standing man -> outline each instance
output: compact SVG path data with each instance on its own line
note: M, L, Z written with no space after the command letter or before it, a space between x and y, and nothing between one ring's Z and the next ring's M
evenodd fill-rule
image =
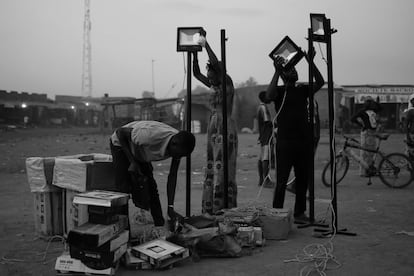
M175 219L179 215L175 212L173 207L177 177L177 173L181 157L187 156L193 151L195 144L195 137L191 132L183 131L179 131L169 125L156 121L133 121L117 129L110 138L110 147L113 159L115 170L116 185L120 191L132 194L132 198L135 206L146 210L150 209L154 222L154 226L159 228L161 233L165 222L163 215L156 182L153 176L153 169L151 162L172 158L170 169L167 182L168 214L171 219Z
M269 161L271 157L271 152L273 148L271 144L271 139L273 131L273 126L271 118L270 112L267 106L270 102L266 97L266 91L261 91L258 96L260 103L257 109L256 117L258 121L259 135L258 139L260 146L260 154L258 162L259 183L257 185L262 186L265 180L270 181L268 176L269 172Z
M305 84L297 85L298 73L294 67L286 69L281 65L284 63L284 58L279 56L274 61L275 72L266 94L267 98L274 102L276 113L276 123L278 127L276 145L276 159L277 183L274 195L273 204L273 208L283 208L287 181L292 168L294 169L296 190L294 212L295 223L306 223L310 219L305 215L306 207L306 198L308 178L308 172L310 164L310 158L313 158L313 146L311 142L311 126L308 114L309 90L309 85ZM313 71L315 74L315 80L312 91L314 94L323 86L324 80L321 74L312 61ZM279 78L282 78L283 85L278 86ZM305 53L305 58L309 63L309 58Z

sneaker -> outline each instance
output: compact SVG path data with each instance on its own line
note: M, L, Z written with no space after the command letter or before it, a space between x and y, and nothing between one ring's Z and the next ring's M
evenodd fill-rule
M297 224L305 224L309 223L310 219L303 213L302 214L294 216L294 223Z

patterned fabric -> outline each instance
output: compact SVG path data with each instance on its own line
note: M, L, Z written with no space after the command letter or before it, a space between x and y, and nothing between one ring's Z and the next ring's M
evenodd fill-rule
M211 115L207 132L207 167L205 173L205 178L203 186L202 203L202 212L205 213L213 214L224 208L224 179L223 156L223 137L222 133L223 127L223 118L221 109L214 109ZM235 121L228 115L227 119L228 163L228 208L238 207L237 206L236 164L238 141L237 131ZM217 94L221 93L218 89L214 92L212 104L213 108L219 106L221 98ZM232 90L228 92L227 103L232 103L234 93ZM230 115L231 112L231 108L226 109ZM218 100L217 102L213 100Z

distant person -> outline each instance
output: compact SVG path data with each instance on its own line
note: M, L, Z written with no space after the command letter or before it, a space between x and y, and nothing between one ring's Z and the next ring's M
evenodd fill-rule
M359 126L361 129L360 143L362 147L369 149L376 150L378 143L378 139L375 134L376 134L379 127L378 120L378 113L380 112L381 108L380 104L375 101L370 97L367 97L364 102L363 108L355 113L351 118L351 122ZM374 157L375 153L362 150L360 152L361 158L365 161L367 165L372 167L374 163ZM360 165L360 176L368 177L372 175L373 171L371 168L367 169Z
M223 117L222 113L223 101L223 86L226 85L226 90L227 132L228 171L228 195L227 200L229 209L237 206L236 164L238 145L238 139L235 121L232 117L234 93L234 87L233 82L230 76L226 75L225 85L222 83L223 65L218 59L210 47L205 37L206 33L203 29L200 35L199 44L206 50L209 60L207 64L207 76L203 75L200 71L198 60L197 52L192 53L194 54L193 68L194 76L207 87L212 88L212 92L210 101L211 111L207 132L207 165L203 187L202 204L202 213L214 214L225 207L224 202L224 182L225 184L223 165Z
M170 158L172 159L167 182L168 214L171 219L177 219L178 215L175 211L173 206L176 186L178 168L181 158L190 154L193 150L195 146L195 138L192 133L185 131L180 131L166 124L156 121L133 121L117 129L110 138L110 147L113 159L113 163L115 168L115 177L116 185L121 192L131 193L134 204L138 207L150 211L154 221L154 226L159 227L161 234L165 223L160 202L156 181L153 176L153 168L151 162L163 160Z
M24 126L25 129L28 125L29 121L29 117L28 116L24 116L23 120Z
M259 134L258 141L260 145L260 153L258 162L259 186L263 185L265 180L267 183L271 183L271 179L269 177L269 173L270 165L269 161L272 155L271 152L273 149L271 142L272 135L273 131L273 125L271 115L269 110L267 106L271 101L266 98L266 91L261 91L258 96L260 103L257 109L256 115L258 122Z
M311 130L308 109L309 85L305 84L297 85L298 73L294 67L286 69L283 66L284 58L280 56L274 59L275 72L267 90L266 96L274 102L276 114L277 133L276 144L276 166L277 182L273 202L273 208L283 208L286 188L291 169L294 168L295 178L295 188L296 190L294 212L294 218L296 223L305 223L309 222L309 218L305 215L306 207L306 197L308 182L310 162L313 157L312 152L312 145L310 137ZM324 85L324 80L316 65L312 62L313 70L315 74L315 81L313 85L313 93L315 93ZM280 77L284 84L280 86L277 85ZM311 60L305 55L306 61Z
M405 124L405 128L404 126L406 137L406 150L408 157L409 155L410 160L414 161L414 94L411 94L409 98L408 108L405 111L405 117L406 115Z

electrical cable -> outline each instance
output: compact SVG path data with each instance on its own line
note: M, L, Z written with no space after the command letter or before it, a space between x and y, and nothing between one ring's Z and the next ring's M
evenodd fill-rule
M337 232L336 225L336 215L332 203L333 199L333 195L331 195L331 199L327 211L332 210L331 211L332 217L332 232L330 235L322 236L317 237L323 237L330 238L329 241L324 244L318 243L312 243L307 245L302 249L303 253L297 255L294 259L284 260L285 263L292 262L309 263L313 263L305 266L300 270L300 276L304 275L308 276L315 272L319 275L324 276L326 275L326 270L331 269L336 269L342 266L342 265L336 258L333 253L334 249L333 241L335 237ZM332 149L334 157L336 155L335 142L335 138L334 136L330 145L330 149ZM336 171L336 161L333 162L331 177L331 183L333 183L333 176ZM333 118L331 126L334 131L335 127L335 114L333 114L334 118ZM332 267L327 266L329 262L333 263L336 265ZM323 56L322 59L326 61ZM325 214L327 217L327 212Z
M287 93L287 90L285 90L280 108L279 109L276 113L272 121L272 135L268 143L269 162L269 166L271 164L272 158L276 158L276 146L277 122L277 118L282 110L284 106ZM261 184L261 188L264 184L267 179L269 179L269 181L273 181L271 175L271 171L270 169L268 173ZM274 143L274 148L273 146L274 153L272 156L272 143ZM276 160L274 160L275 164L276 167ZM258 191L261 192L261 189ZM261 194L257 195L260 196L260 195Z
M51 253L49 250L50 245L52 241L56 239L60 239L63 243L65 248L66 246L66 245L64 237L59 235L56 235L49 238L48 239L47 245L44 251L45 252L38 252L34 255L43 255L41 259L39 260L33 259L33 258L29 260L27 259L23 259L9 258L5 256L3 256L1 260L10 263L22 262L25 263L39 263L46 264L56 259L54 258L48 260L46 259L48 254Z

